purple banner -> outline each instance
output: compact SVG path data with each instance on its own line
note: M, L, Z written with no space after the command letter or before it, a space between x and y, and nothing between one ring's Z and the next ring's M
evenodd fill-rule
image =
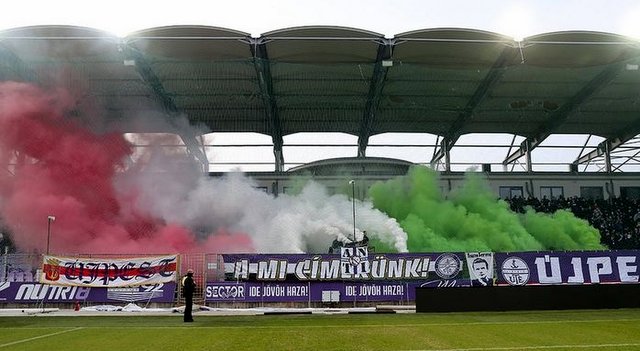
M321 255L301 254L233 254L223 255L226 281L310 282L343 281L420 281L462 279L469 278L469 271L465 268L465 253L417 253L395 254L368 254L367 250L355 251L342 250L340 254L325 254ZM492 262L492 254L488 253L487 260Z
M529 252L507 253L496 253L497 284L502 285L579 284L618 283L638 283L639 275L640 251L592 251L590 252Z
M352 301L408 301L415 300L415 288L422 283L411 282L373 282L369 283L355 282L318 282L296 283L254 282L213 282L207 284L205 291L205 302L322 302L326 303Z
M175 300L176 283L172 282L152 285L146 285L131 287L107 288L99 288L68 286L57 286L32 282L0 282L0 303L27 303L50 302L81 302L85 301L103 303L142 302L157 302L170 303Z

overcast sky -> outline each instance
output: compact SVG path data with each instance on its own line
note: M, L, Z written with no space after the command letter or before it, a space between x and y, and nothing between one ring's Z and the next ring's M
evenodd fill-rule
M86 26L105 30L120 36L141 29L159 26L183 24L216 26L243 31L255 36L276 29L307 25L333 25L360 28L380 33L387 36L418 29L445 27L458 27L488 30L518 38L540 33L564 30L588 30L603 31L640 37L640 0L620 0L598 1L594 0L480 1L440 0L356 0L327 0L305 1L286 0L258 1L250 0L240 1L190 0L176 1L154 0L115 0L105 1L71 0L46 1L40 0L4 0L0 13L0 29L32 25L47 24L51 25L62 24Z

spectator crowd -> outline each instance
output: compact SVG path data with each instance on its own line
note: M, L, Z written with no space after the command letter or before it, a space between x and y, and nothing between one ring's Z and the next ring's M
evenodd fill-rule
M561 209L571 211L576 217L587 220L592 226L599 230L601 237L601 243L613 250L632 249L640 249L640 200L621 197L607 200L598 200L575 197L566 198L562 197L550 199L544 197L540 199L531 197L527 198L515 197L507 200L514 212L524 213L528 206L538 212L551 213Z

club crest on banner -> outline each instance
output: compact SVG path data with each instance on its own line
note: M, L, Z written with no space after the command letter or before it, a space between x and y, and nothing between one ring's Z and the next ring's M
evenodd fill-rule
M51 257L46 260L43 269L45 276L46 280L53 282L60 280L60 267L61 261L55 257Z
M369 269L368 248L365 246L356 246L354 247L342 247L340 252L341 256L341 270L343 276L351 276L355 277L361 275L369 273Z
M435 270L437 275L444 279L450 279L458 275L462 267L461 261L456 254L446 253L441 255L436 259L435 264Z
M525 261L518 257L513 256L506 258L502 264L502 275L509 285L515 285L519 286L524 285L529 281L530 273L530 269Z

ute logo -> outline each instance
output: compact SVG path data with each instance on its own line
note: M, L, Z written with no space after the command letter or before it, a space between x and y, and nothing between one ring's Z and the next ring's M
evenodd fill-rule
M502 274L503 278L507 281L509 285L514 285L519 286L524 285L528 282L530 274L529 268L525 261L518 257L513 256L504 260L502 264Z

